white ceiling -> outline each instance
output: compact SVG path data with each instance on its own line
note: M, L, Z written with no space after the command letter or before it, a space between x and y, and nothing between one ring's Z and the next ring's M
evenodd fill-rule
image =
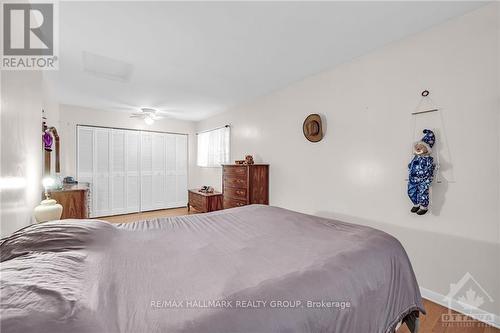
M50 80L56 84L60 102L100 109L134 112L141 107L150 107L172 112L173 117L188 120L199 120L236 105L241 104L307 76L335 66L383 45L479 7L484 3L470 2L152 2L60 2L60 71L50 73ZM83 68L83 53L105 57L103 65L116 60L116 68L130 68L123 81L110 78L117 73L98 75Z

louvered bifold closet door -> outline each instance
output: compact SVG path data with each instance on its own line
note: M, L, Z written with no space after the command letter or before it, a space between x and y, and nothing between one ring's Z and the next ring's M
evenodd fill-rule
M93 188L93 211L95 216L106 216L112 214L111 205L110 167L111 161L110 155L111 147L111 133L110 129L98 128L94 128L94 161Z
M86 182L90 184L90 188L91 194L93 191L93 186L94 152L94 129L89 127L77 126L77 180L81 182ZM88 208L90 213L89 217L94 217L93 208L93 202L88 202L89 207Z
M165 137L167 135L160 133L153 133L152 137L152 201L153 209L162 209L166 207L166 187L165 168L166 160Z
M187 135L171 134L166 134L166 141L166 203L169 208L186 206L187 200L187 157L188 159L187 150Z
M166 134L166 207L170 208L175 207L179 207L177 204L177 164L176 141L177 135L171 134Z
M141 211L146 211L154 209L153 202L153 195L152 191L153 181L153 168L152 164L153 160L152 158L153 154L152 149L152 133L146 132L141 132L141 158L140 156L141 164L141 176L140 180L141 192Z
M123 214L127 212L126 193L126 172L125 153L126 141L125 143L126 132L122 130L112 129L110 130L111 144L111 149L110 153L111 161L110 179L111 189L110 188L111 193L110 197L111 209L110 215Z
M96 217L186 206L187 202L187 178L188 164L187 135L93 127L89 126L77 126L77 175L79 182L90 182L92 195L90 217Z
M137 212L140 211L140 167L139 163L140 159L140 132L136 131L125 131L125 136L126 142L125 146L126 174L126 207L127 213Z

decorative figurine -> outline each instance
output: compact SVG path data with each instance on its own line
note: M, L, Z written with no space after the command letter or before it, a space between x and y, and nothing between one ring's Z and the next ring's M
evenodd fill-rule
M210 194L208 193L214 193L214 189L210 186L202 186L198 191L198 192Z
M247 155L245 156L245 160L244 164L246 164L250 165L254 164L253 156L251 155Z
M411 212L420 215L424 215L429 210L429 191L433 178L435 167L432 156L431 155L433 146L435 142L435 137L434 132L428 129L423 130L424 135L422 139L414 144L413 152L414 156L408 166L409 170L408 191L408 195L414 205L411 209Z

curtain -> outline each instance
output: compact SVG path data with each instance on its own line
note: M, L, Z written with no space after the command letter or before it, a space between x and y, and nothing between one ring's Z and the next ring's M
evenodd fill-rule
M230 127L224 127L222 128L199 133L197 137L197 165L203 167L219 167L223 164L229 163L230 159Z

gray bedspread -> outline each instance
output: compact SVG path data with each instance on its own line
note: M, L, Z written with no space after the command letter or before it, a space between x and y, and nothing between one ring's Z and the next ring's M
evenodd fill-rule
M424 311L417 283L409 260L401 244L392 236L372 228L306 215L275 207L254 205L204 214L167 218L118 225L96 220L68 220L49 222L26 227L1 241L1 332L97 333L102 332L243 333L301 332L376 333L391 332L402 318L416 311Z

